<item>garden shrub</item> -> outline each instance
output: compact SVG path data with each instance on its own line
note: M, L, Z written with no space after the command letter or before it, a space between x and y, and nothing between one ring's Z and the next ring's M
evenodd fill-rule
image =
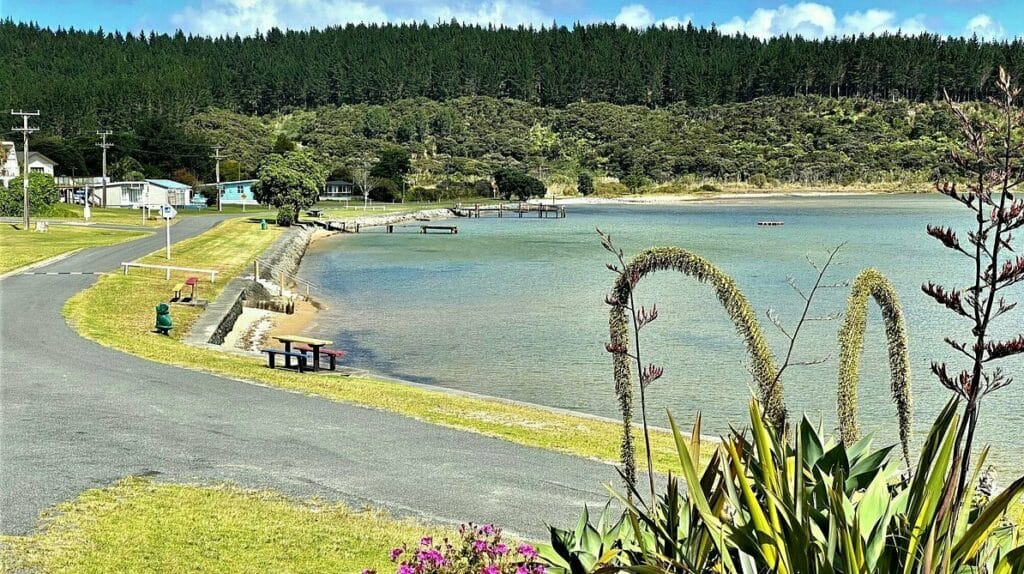
M766 175L762 173L756 173L749 178L748 183L759 189L763 189L767 184L768 180Z
M31 173L29 179L29 191L30 213L38 214L60 200L60 195L53 178L45 173ZM19 176L11 180L6 188L0 185L0 216L21 216L23 211L23 178Z
M545 567L539 562L537 550L527 544L519 544L514 548L503 541L501 530L491 525L476 526L472 524L464 524L459 529L459 538L453 541L446 537L439 545L429 536L423 537L417 546L404 545L391 551L389 559L397 565L396 574L545 574ZM362 574L376 574L371 570L364 570Z
M41 217L67 219L76 219L81 218L81 214L77 211L68 205L60 202L57 202L45 208L41 209L36 214Z
M490 198L495 194L490 180L486 179L479 179L473 183L473 194L477 197L485 197Z
M287 206L283 206L278 209L276 220L277 225L284 227L290 227L294 222L294 213L292 208Z
M595 187L595 194L599 196L616 196L629 194L628 188L623 184L619 182L598 182Z
M721 188L713 184L709 183L705 183L698 187L698 191L707 192L720 192Z

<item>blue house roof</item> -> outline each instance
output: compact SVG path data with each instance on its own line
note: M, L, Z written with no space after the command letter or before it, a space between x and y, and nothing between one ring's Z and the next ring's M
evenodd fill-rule
M168 189L188 190L192 188L187 185L172 180L164 179L147 179L146 181L152 184Z

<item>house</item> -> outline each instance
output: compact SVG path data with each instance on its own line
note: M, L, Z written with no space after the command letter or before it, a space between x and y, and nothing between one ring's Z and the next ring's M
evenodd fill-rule
M171 205L181 207L188 206L192 199L192 190L190 186L170 180L162 179L148 179L139 181L133 181L111 182L106 185L106 202L103 198L104 189L101 181L98 186L91 187L91 194L94 204L110 207L118 207L137 208L143 205L154 208L164 205Z
M191 187L185 184L171 180L165 179L148 179L144 181L148 184L150 194L155 193L158 197L162 192L166 199L162 204L182 207L187 206L192 202L192 197L193 191Z
M202 193L196 194L191 201L195 204L206 204L206 198L207 194L213 194L214 198L219 188L222 205L247 205L251 206L259 204L254 198L252 188L258 180L252 179L248 180L242 180L208 184L204 185Z
M0 143L0 181L6 188L11 180L21 175L21 164L24 158L16 149L14 142L4 141ZM28 158L29 173L44 173L53 177L56 164L58 163L39 152L29 150Z
M351 200L355 189L354 183L343 180L334 180L326 182L324 192L320 195L320 200Z

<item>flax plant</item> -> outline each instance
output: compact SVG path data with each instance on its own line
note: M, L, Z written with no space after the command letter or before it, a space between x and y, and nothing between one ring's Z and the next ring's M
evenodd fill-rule
M1004 69L1000 68L996 86L999 94L991 100L995 110L994 118L973 112L945 97L962 135L962 145L951 153L951 159L966 185L949 182L937 183L938 191L963 205L974 214L974 227L968 231L966 244L961 243L960 235L950 227L928 226L928 234L937 239L947 248L967 259L973 272L973 282L965 287L946 287L931 282L922 286L924 293L955 314L971 322L970 339L964 340L947 337L945 342L966 358L966 366L955 372L945 362L934 362L931 369L940 383L964 401L964 410L953 451L955 467L947 483L947 498L942 511L955 517L965 502L965 494L972 449L982 401L989 394L1007 386L1013 381L1011 375L992 363L1024 353L1024 333L998 342L992 335L993 322L1016 307L1017 302L1007 302L1002 295L1006 290L1024 281L1024 256L1015 255L1015 231L1024 227L1024 200L1013 198L1014 189L1024 182L1024 113L1019 104L1021 92Z

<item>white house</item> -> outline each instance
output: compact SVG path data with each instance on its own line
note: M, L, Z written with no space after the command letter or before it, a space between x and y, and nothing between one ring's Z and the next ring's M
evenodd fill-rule
M23 158L22 154L17 153L15 143L3 140L0 144L0 158L2 162L0 166L0 180L6 188L10 181L21 174L21 165ZM54 177L54 169L57 163L40 152L33 152L30 148L28 156L28 171L32 173L44 173Z
M139 181L133 181L111 182L106 185L106 199L105 203L107 207L117 207L138 208L144 205L151 208L156 208L163 205L186 206L191 202L192 189L188 186L171 180L159 179L148 179ZM91 193L94 205L104 205L102 181L100 184L91 188Z
M20 165L15 150L15 143L3 140L0 144L0 181L6 188L10 180L16 177L20 174Z

